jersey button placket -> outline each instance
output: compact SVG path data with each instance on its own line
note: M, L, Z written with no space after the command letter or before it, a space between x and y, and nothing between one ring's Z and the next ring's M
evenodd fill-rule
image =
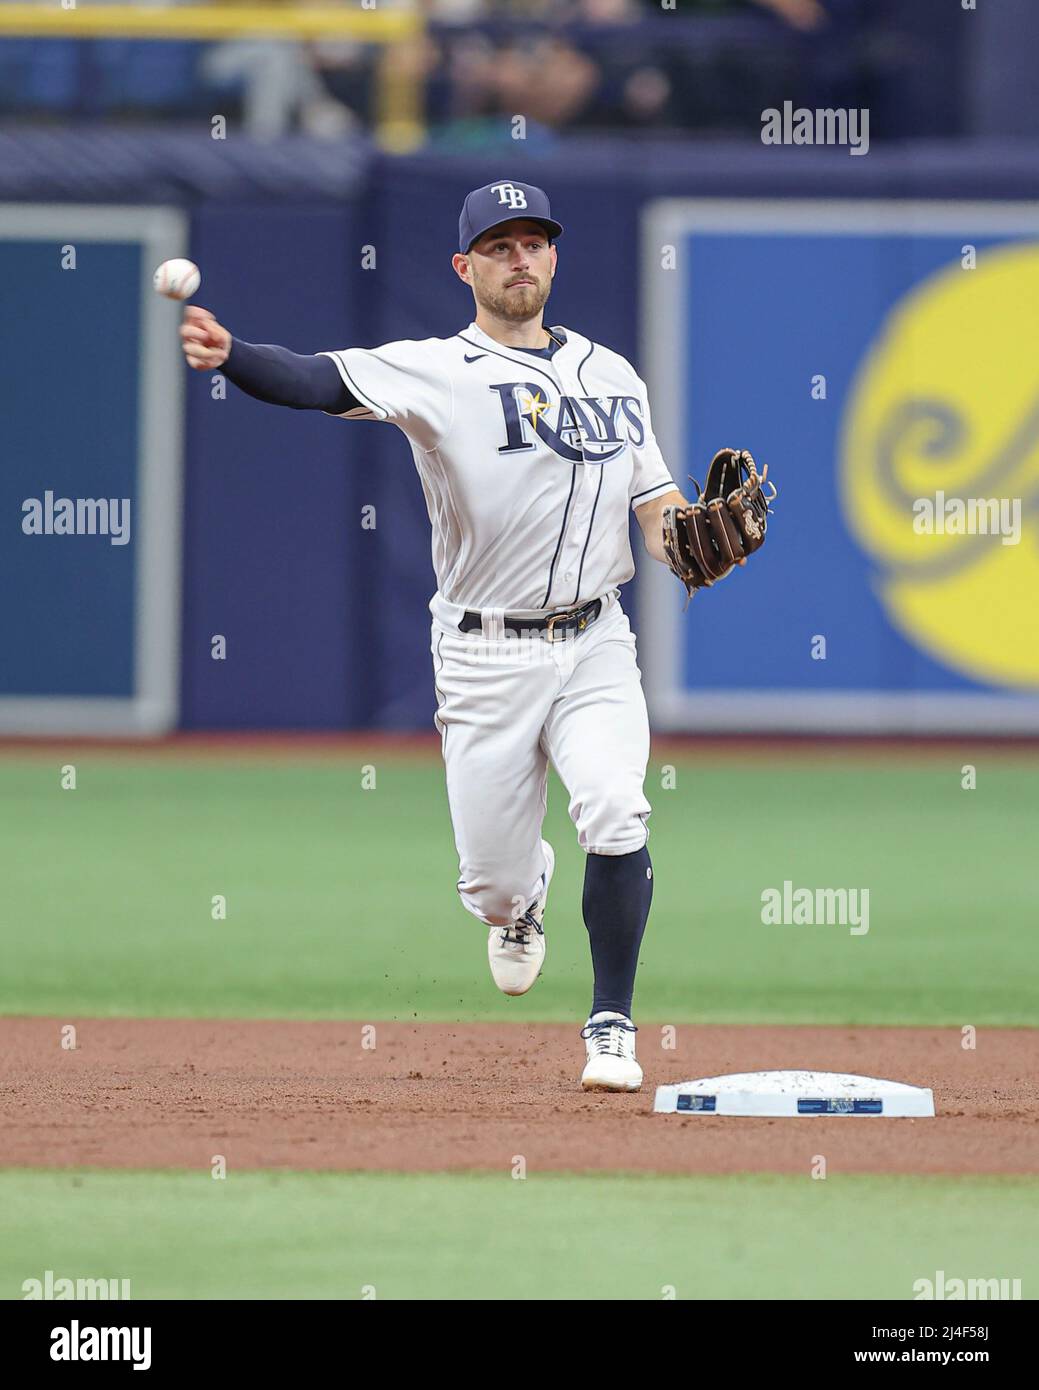
M582 435L581 442L582 461L577 465L578 473L571 518L560 559L561 577L565 588L558 601L568 608L578 600L577 586L582 552L589 527L594 496L595 470L585 459L585 441ZM583 393L579 382L568 379L560 372L560 391L577 402Z
M577 471L571 509L560 557L557 575L561 586L554 586L553 603L557 606L571 606L580 560L581 547L587 524L587 506L585 502L589 469L585 463L579 463L575 465Z

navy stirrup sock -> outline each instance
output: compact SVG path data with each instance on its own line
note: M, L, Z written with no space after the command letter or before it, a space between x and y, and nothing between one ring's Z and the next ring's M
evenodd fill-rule
M653 888L651 863L647 847L619 856L587 854L582 907L591 947L594 981L592 1015L604 1011L614 1011L630 1017L633 991L639 951L649 913Z

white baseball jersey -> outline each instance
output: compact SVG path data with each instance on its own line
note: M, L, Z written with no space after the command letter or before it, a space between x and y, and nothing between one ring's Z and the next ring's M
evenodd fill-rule
M411 444L432 525L432 556L439 589L429 607L444 623L456 624L464 610L491 610L524 616L576 606L606 594L631 578L635 569L629 541L629 509L675 487L653 434L645 384L622 356L568 329L551 330L564 341L551 358L503 345L472 324L451 338L397 341L373 349L351 348L330 352L349 391L364 404L341 418L381 419L399 426Z

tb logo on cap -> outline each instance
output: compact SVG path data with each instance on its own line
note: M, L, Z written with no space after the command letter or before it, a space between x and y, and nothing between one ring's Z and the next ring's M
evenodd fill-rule
M503 183L490 186L490 191L498 194L499 203L504 206L508 206L510 210L522 209L527 207L527 199L525 193L510 183Z

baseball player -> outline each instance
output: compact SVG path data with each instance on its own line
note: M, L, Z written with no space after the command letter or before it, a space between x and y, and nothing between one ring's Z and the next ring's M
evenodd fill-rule
M180 333L188 365L204 372L219 368L242 390L263 402L397 425L410 443L430 516L437 589L431 601L431 647L437 710L459 868L458 892L465 908L488 928L488 958L494 982L506 995L523 995L535 984L545 961L545 909L555 863L553 847L541 837L550 762L569 793L569 812L586 858L582 906L590 943L594 981L581 1086L588 1090L637 1091L642 1083L631 1016L635 973L653 891L644 788L650 736L635 641L617 591L634 573L628 518L633 509L651 556L670 565L693 593L742 562L764 528L759 490L739 492L754 503L726 508L724 520L678 492L654 438L645 384L625 358L570 328L544 325L544 309L557 268L557 240L564 232L541 188L503 180L470 192L462 207L453 269L475 300L474 320L452 336L298 355L282 347L241 342L202 307L187 307ZM750 457L725 451L724 490L738 492Z

